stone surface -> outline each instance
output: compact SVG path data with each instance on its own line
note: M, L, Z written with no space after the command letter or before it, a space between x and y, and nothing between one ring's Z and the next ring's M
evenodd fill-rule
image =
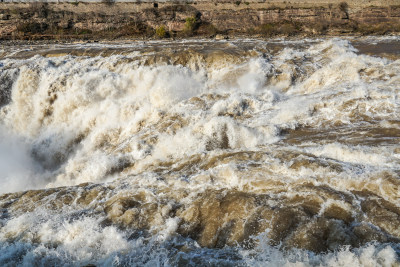
M377 3L370 2L368 6L362 2L352 2L345 6L341 6L339 1L298 1L286 4L282 1L275 1L261 2L250 1L237 4L231 1L203 1L182 3L178 2L159 2L158 7L154 7L153 3L117 3L110 5L95 3L0 3L0 38L4 39L14 35L18 27L19 36L21 31L29 32L29 28L25 29L28 25L39 23L47 28L46 34L59 34L60 30L72 29L76 32L96 32L119 28L134 24L137 27L155 29L162 25L172 32L185 31L185 22L187 18L196 18L196 25L210 25L221 33L232 32L247 33L263 24L274 23L299 23L306 26L316 23L330 25L351 25L359 23L373 25L377 23L400 24L400 3L394 6L395 1L381 1ZM316 30L305 30L310 33Z

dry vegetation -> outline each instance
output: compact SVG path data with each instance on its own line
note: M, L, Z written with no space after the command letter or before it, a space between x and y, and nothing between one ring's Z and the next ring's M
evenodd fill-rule
M166 13L171 14L175 12L186 12L194 14L180 20L183 30L170 30L165 25L168 20L159 20L158 26L153 27L138 18L126 16L124 23L113 23L113 19L103 14L93 14L99 17L99 21L107 22L100 28L91 28L89 23L85 29L85 23L77 24L76 21L85 21L85 17L77 18L75 13L55 11L46 3L35 2L30 4L28 8L13 9L8 11L0 10L4 17L17 17L19 22L16 26L16 30L12 35L0 36L0 39L89 39L145 38L191 37L198 36L213 37L220 33L234 35L239 34L268 37L279 36L340 34L358 34L362 35L373 34L384 35L382 34L400 33L400 23L359 23L349 18L348 10L349 6L345 1L334 7L345 18L340 22L331 22L327 20L317 20L313 22L298 22L290 20L275 22L270 22L257 26L233 30L221 30L215 25L201 19L201 14L191 7L183 6L169 7ZM102 0L105 5L115 5L115 0ZM237 5L246 5L246 2L239 1ZM154 8L154 15L157 19L158 11ZM65 15L70 17L72 19L65 19ZM80 4L76 2L70 4Z
M181 32L169 32L165 26L160 26L154 29L142 23L132 22L118 28L111 27L100 31L93 31L89 29L68 27L63 28L58 26L42 22L23 22L17 25L17 34L18 39L66 39L74 38L85 39L111 39L135 37L153 38L183 37L200 36L213 37L220 33L228 34L224 32L219 31L215 25L208 23L198 23L194 29L191 25L187 27ZM400 33L400 23L396 24L380 23L372 25L368 24L358 24L353 22L343 25L336 25L323 22L311 24L304 24L289 22L281 23L267 23L255 28L248 29L247 32L234 32L229 34L244 34L252 36L262 36L266 37L306 35L310 36L340 33L347 33L365 35L369 35L373 34L382 35L394 33Z

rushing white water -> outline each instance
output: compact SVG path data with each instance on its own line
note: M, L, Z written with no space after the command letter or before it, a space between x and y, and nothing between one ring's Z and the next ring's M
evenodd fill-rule
M207 41L126 45L39 47L35 49L4 47L0 61L0 136L0 257L0 265L59 265L140 266L144 265L249 266L397 266L400 240L400 150L399 95L400 85L400 59L368 55L358 52L348 40L327 39L288 42L276 40L269 43L252 40L211 43ZM386 39L373 38L364 42L388 42Z

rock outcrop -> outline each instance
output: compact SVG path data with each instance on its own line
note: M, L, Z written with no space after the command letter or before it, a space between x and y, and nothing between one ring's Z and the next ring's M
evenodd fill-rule
M290 35L301 32L311 34L331 33L335 34L359 31L363 33L383 33L400 31L400 5L394 5L395 1L380 1L380 5L374 5L358 4L334 1L296 1L296 3L278 1L258 2L206 1L190 2L178 2L142 3L138 2L126 3L86 3L82 2L70 3L0 3L0 39L55 38L72 37L117 38L123 36L148 36L155 35L157 28L163 26L172 35L214 35L218 33L263 34L271 35L278 34Z

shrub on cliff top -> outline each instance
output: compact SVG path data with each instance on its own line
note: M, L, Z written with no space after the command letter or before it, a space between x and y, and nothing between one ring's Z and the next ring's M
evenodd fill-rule
M117 29L116 32L113 32L114 35L127 36L131 36L140 35L147 36L149 37L154 35L154 30L150 27L143 23L139 21L131 21L131 22Z
M339 5L340 10L344 12L347 12L348 10L348 3L346 2L341 2Z
M156 29L156 34L159 38L163 38L167 37L167 32L164 26L161 26Z
M115 4L115 0L102 0L102 3L110 6L114 4Z
M185 31L189 32L193 32L195 28L196 22L196 18L194 17L189 17L185 19Z
M276 33L276 27L273 27L275 26L269 23L265 24L264 24L260 26L260 32L265 35L270 36Z
M212 36L216 35L218 33L218 29L212 24L208 24L210 25L207 25L205 29L205 33Z
M27 22L25 23L21 23L17 25L17 30L20 32L24 33L28 33L35 34L42 33L47 30L48 26L48 24L44 23L31 22Z
M199 35L205 35L209 37L214 37L219 32L216 26L210 23L204 22L200 22L202 23L198 23L198 27L196 29L196 34Z
M400 23L379 23L377 24L372 24L374 25L368 24L359 24L356 30L360 33L366 35L375 34L382 35L392 33L400 32Z
M291 36L297 34L299 30L298 25L297 25L293 23L285 23L280 26L279 31L280 33L285 35L287 36Z
M37 2L33 2L29 4L30 11L34 13L38 16L42 18L46 18L48 14L49 10L48 9L48 3Z
M296 34L301 31L300 26L301 25L291 22L283 22L278 24L270 23L265 24L261 25L258 29L259 33L260 33L266 36L282 35L291 36Z

